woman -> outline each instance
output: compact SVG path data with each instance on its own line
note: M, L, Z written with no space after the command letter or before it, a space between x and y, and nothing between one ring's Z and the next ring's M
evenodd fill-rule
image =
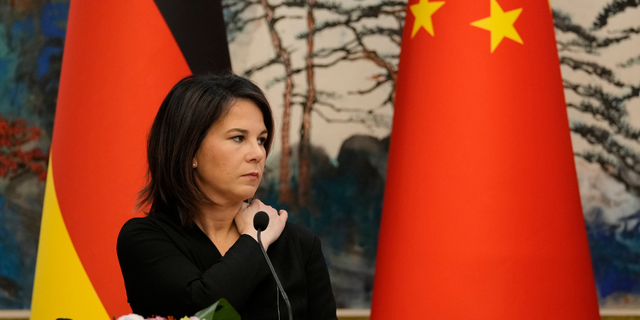
M268 102L260 89L248 80L235 75L188 77L177 83L162 103L150 132L148 143L148 182L140 196L140 206L148 209L148 217L130 219L123 227L118 237L117 250L129 302L134 313L147 317L155 315L180 317L193 314L224 297L245 319L287 319L287 309L257 242L257 233L253 226L253 218L257 211L266 211L271 221L261 237L291 303L294 319L336 319L336 309L327 269L318 238L305 229L287 222L288 213L283 210L278 211L256 199L251 201L263 175L265 163L273 138L273 118Z

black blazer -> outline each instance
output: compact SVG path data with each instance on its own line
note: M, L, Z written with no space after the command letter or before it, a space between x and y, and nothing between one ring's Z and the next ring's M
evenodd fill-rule
M262 254L258 243L249 235L242 235L223 257L212 242L197 226L189 227L182 226L178 218L162 213L156 213L144 218L132 218L121 228L117 244L117 253L125 283L129 303L134 313L147 317L155 315L181 317L190 316L221 298L226 298L240 314L243 320L254 319L278 319L277 287ZM269 247L267 252L271 260L291 303L294 319L336 319L336 307L327 268L318 238L307 230L292 223L287 223L282 235ZM279 294L280 320L288 319L287 310L283 298Z

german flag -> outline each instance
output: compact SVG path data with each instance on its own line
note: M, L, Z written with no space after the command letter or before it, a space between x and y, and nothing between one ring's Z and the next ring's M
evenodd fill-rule
M597 299L580 200L551 13L547 0L410 0L408 5L400 59L399 72L373 295L372 319L423 319L446 320L465 319L518 320L561 319L599 319Z
M230 70L230 61L220 1L194 0L112 0L108 1L73 1L70 8L47 181L33 297L31 319L107 319L130 312L116 254L116 240L120 228L126 220L141 213L134 213L137 193L144 186L146 167L146 138L158 108L165 96L176 82L187 75L213 71Z

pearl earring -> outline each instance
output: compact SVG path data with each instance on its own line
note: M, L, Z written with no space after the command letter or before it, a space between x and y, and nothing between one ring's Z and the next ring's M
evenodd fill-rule
M196 163L194 163L192 164L193 168L196 168Z

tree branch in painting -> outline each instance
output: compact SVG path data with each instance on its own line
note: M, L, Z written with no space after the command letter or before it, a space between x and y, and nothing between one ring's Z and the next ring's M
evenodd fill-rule
M577 152L577 156L591 162L600 164L604 171L625 185L626 189L640 196L640 182L629 177L640 176L640 159L633 149L625 147L621 140L640 142L640 130L629 123L628 103L640 96L640 84L628 83L617 78L612 70L593 61L585 61L571 56L572 52L581 51L596 56L603 50L615 44L630 40L636 30L632 28L611 31L610 36L604 38L594 35L594 31L606 25L608 20L631 6L637 6L628 1L615 1L605 7L595 21L590 31L572 22L569 16L557 10L553 10L554 20L557 31L574 35L569 41L558 41L561 65L600 79L600 83L578 83L565 79L563 81L565 89L573 93L581 99L580 103L568 102L568 107L589 115L597 121L604 121L609 127L589 125L582 122L574 122L571 127L572 132L576 133L592 145L600 147L600 151ZM636 61L632 58L617 65L622 67L634 65ZM611 90L604 90L603 85L617 88L613 94Z
M267 0L223 0L228 37L231 41L250 24L260 21L266 22L271 42L275 52L275 56L244 71L244 76L252 76L274 65L282 65L285 73L274 78L268 85L284 82L282 127L281 128L281 154L279 166L279 202L302 207L308 204L311 199L311 129L313 113L328 123L358 123L368 127L390 127L391 120L389 115L378 114L378 109L385 106L392 107L393 103L401 37L406 3L402 1L383 1L375 5L346 7L342 4L312 0L288 0L272 4ZM390 92L379 105L366 109L336 107L332 100L333 94L329 92L321 92L316 88L315 73L318 69L339 68L342 62L369 61L382 70L370 79L374 83L369 87L348 92L354 95L370 94L386 86ZM306 53L303 67L293 68L291 52L283 43L283 39L277 23L289 19L299 19L306 16L307 31L300 34L294 39L304 41ZM297 105L302 108L298 158L297 187L296 200L291 190L290 179L291 147L290 138L291 108ZM339 29L349 33L351 38L335 47L326 47L316 48L316 38L319 34ZM371 39L386 39L391 45L392 53L383 54L366 44ZM305 73L306 83L299 86L307 88L305 93L295 92L294 75ZM318 24L314 13L319 10L333 18ZM377 20L390 17L394 23L383 27ZM335 118L328 114L350 114L345 117ZM293 101L294 96L300 98L298 102ZM325 111L319 109L329 108Z
M640 29L636 24L624 28L622 14L639 6L639 0L612 0L605 4L589 27L585 27L573 22L569 14L554 9L553 14L567 103L570 113L574 115L570 128L574 138L581 142L586 142L585 147L577 147L574 141L574 156L596 166L606 175L623 185L627 194L634 198L640 198L640 129L631 114L634 110L630 107L640 99L640 79L629 75L630 68L637 68L640 63L638 52L619 49L637 42ZM585 216L594 267L594 271L602 306L621 297L622 305L628 294L640 294L639 290L631 289L638 286L638 255L629 253L638 251L637 242L640 238L640 210L627 208L617 207L607 200L594 200L585 207ZM615 214L604 212L618 208L623 212ZM606 198L605 191L598 190ZM593 188L607 188L601 185Z
M266 14L265 19L268 25L270 35L273 46L276 51L276 56L280 57L280 62L284 66L286 79L285 84L285 90L283 96L283 111L281 131L281 154L280 163L279 196L279 202L284 203L291 203L293 199L291 192L290 181L290 171L289 167L290 155L290 145L289 140L291 108L291 99L294 85L292 77L292 67L290 53L284 47L279 35L276 30L276 24L278 20L274 15L274 7L270 5L266 0L259 0Z
M406 6L406 2L400 1L383 1L377 4L366 6L356 6L348 8L336 3L317 5L317 7L327 10L341 18L324 22L315 29L316 33L338 29L348 32L352 36L351 40L338 47L320 49L315 53L316 57L323 58L335 57L329 63L315 65L317 67L324 68L336 65L340 62L364 60L369 61L382 69L384 75L380 75L375 79L376 83L370 90L362 90L354 91L353 94L365 94L370 93L388 82L392 87L388 96L381 105L393 105L397 75L400 46ZM367 41L375 38L383 38L388 40L387 48L393 47L393 53L384 55L367 45ZM375 21L383 18L391 18L395 23L391 26L379 26L369 27L366 22L371 20Z
M299 159L298 206L303 207L310 203L311 177L310 159L311 155L311 112L316 99L316 89L314 75L313 57L315 30L315 19L313 13L316 0L309 0L307 8L307 25L309 32L306 38L307 42L306 68L307 82L307 94L302 113L302 122L300 130Z

